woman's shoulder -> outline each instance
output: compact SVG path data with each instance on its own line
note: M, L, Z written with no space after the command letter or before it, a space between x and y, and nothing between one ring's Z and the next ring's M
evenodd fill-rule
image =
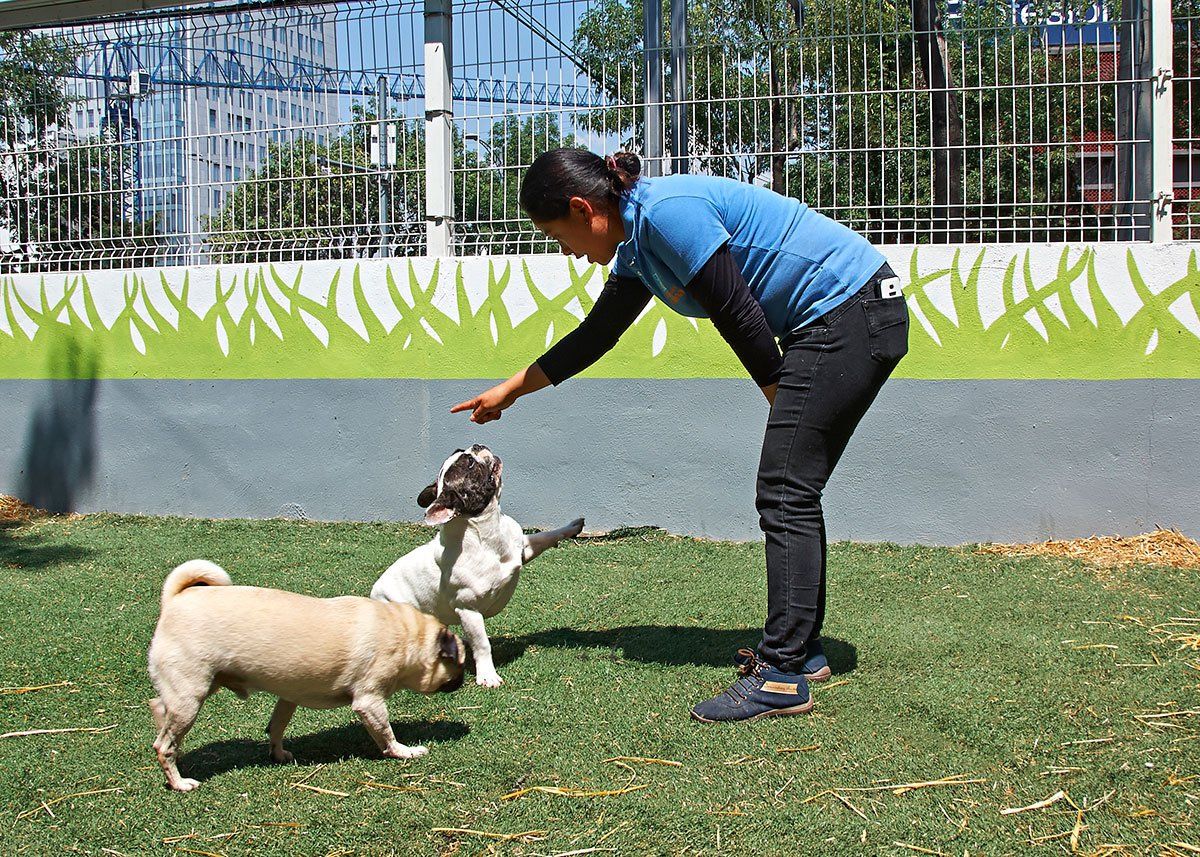
M646 182L646 187L640 188L636 200L640 208L643 224L656 224L664 218L676 219L681 216L692 219L718 215L724 206L726 196L724 183L737 184L729 180L710 176L673 175L640 180L639 185Z

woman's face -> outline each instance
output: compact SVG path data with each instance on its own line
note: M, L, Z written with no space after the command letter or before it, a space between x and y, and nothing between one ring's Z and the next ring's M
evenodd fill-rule
M564 254L586 258L590 263L607 265L612 261L618 245L625 239L623 222L616 210L608 211L597 207L582 197L573 197L569 202L569 210L565 216L551 221L535 222L535 226L551 240L558 242Z

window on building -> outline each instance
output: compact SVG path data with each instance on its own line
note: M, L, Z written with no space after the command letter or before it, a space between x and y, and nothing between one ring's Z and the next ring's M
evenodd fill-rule
M209 109L209 130L216 130L218 126L218 122L217 113L216 109Z

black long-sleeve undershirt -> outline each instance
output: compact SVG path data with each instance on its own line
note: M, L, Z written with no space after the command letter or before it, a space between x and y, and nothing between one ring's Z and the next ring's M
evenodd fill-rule
M765 387L778 381L782 368L780 350L760 305L746 283L727 245L723 245L710 258L687 286L685 291L705 309L717 330L731 347L757 385ZM641 281L635 278L610 276L592 309L580 324L536 361L551 382L556 385L586 369L612 348L649 302L651 294Z

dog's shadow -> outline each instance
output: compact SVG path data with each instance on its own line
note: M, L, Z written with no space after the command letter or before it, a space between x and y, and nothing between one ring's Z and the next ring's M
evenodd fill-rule
M352 758L378 759L383 757L361 723L350 722L340 726L313 733L293 736L284 734L284 747L295 755L291 765L306 766L339 762ZM257 741L251 737L219 741L185 752L178 762L182 775L203 781L231 770L282 765L270 759L269 744L265 731ZM461 739L469 733L469 728L459 721L394 721L393 728L398 740L407 745L437 744Z
M493 653L498 664L508 663L521 657L529 647L549 648L606 649L620 653L624 659L665 665L732 666L734 653L740 647L754 647L762 633L758 628L723 629L689 626L636 625L603 630L582 630L571 628L556 628L525 635L493 639ZM851 673L857 666L857 650L852 643L823 636L822 643L833 674Z

